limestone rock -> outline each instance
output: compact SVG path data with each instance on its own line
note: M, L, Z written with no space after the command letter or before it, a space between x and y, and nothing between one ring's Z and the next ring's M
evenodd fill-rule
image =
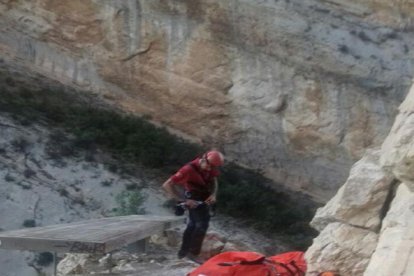
M64 259L60 261L57 265L58 276L59 275L69 275L86 273L86 267L90 262L91 264L90 255L88 254L66 254Z
M414 85L411 89L409 94L400 107L400 111L389 134L382 145L382 152L381 161L384 167L392 172L396 177L407 185L414 191L414 139L413 141L414 133Z
M155 244L160 245L166 246L168 243L168 239L167 235L159 234L153 234L155 235L151 235L151 237L149 239L150 242Z
M391 207L383 221L382 228L380 234L379 240L374 253L366 270L363 276L386 276L401 275L405 276L414 275L414 199L414 194L404 182L398 188L395 198L393 200Z
M107 253L107 254L98 260L99 266L107 269L111 269L114 265L114 263L112 259L112 257L110 253Z
M41 89L53 80L84 93L92 93L117 108L136 114L150 116L155 123L166 126L197 142L222 148L229 159L262 171L269 177L294 189L310 194L318 201L326 202L348 178L348 168L362 156L366 148L380 146L387 133L414 74L414 62L411 51L414 47L413 26L413 1L363 0L260 1L172 0L108 1L104 0L38 1L0 1L0 70L15 83ZM378 164L369 159L365 165L359 163L338 196L314 219L322 233L308 253L311 272L321 269L337 269L345 275L361 275L376 243L376 234L366 229L375 229L379 226L378 212L387 189L389 176L380 172ZM76 210L59 203L54 182L73 184L73 174L64 174L62 168L44 166L49 175L64 175L53 180L39 174L42 179L30 182L18 181L24 190L7 181L2 182L4 209L17 208L20 202L27 202L30 207L16 211L23 217L51 223L59 218L55 213L65 214L63 220L72 220L82 214L85 218L91 215L75 204ZM382 164L409 187L414 187L412 136L414 123L411 91L383 148ZM81 195L65 190L68 202L87 203L87 208L94 209L96 204L89 205L89 195L102 194L101 185L87 175ZM1 216L3 225L20 226L15 217ZM8 173L8 166L0 172L1 179L14 179L17 175ZM21 156L33 157L26 152L15 159L19 171L25 165ZM364 191L355 191L360 180L372 184ZM111 195L105 192L101 200L110 202ZM408 244L404 230L399 238ZM70 164L79 172L83 168ZM126 262L124 269L131 269Z
M222 247L222 252L233 251L247 251L252 250L247 246L245 245L240 242L227 241L224 245L223 249Z
M335 197L323 208L319 210L313 221L313 225L322 231L306 254L309 267L309 276L324 270L334 270L339 271L341 275L392 276L396 275L407 276L413 275L414 268L412 264L414 247L414 206L413 180L414 160L414 146L412 139L414 132L414 118L412 114L414 110L414 87L400 107L400 112L388 136L382 145L381 152L377 150L369 153L353 167L348 180ZM353 228L353 226L366 228L354 228L360 231L365 231L365 235L357 234L341 237L344 228ZM354 258L346 258L346 262L341 261L344 256L351 256L348 252L354 252ZM394 196L394 186L401 182ZM353 250L349 250L347 244L352 246ZM339 228L339 222L344 223Z
M208 232L205 237L203 243L200 255L202 257L205 259L208 259L222 252L226 242L225 238L223 237L218 233L212 232Z
M378 236L376 233L364 229L353 227L349 225L340 223L331 223L323 229L319 236L315 238L311 247L307 250L305 255L308 265L307 275L314 276L323 271L337 271L341 275L347 275L358 276L363 275L365 269L375 248Z
M170 246L174 246L178 247L181 242L182 238L182 234L184 230L182 226L181 228L177 228L169 229L166 231L167 242L166 244Z
M131 272L136 271L132 264L131 264L126 260L120 260L117 264L113 269L113 271L120 272Z
M287 1L246 1L192 0L88 1L76 0L65 2L40 0L36 1L1 1L0 6L0 52L3 70L16 77L15 72L21 73L24 80L39 75L102 98L114 107L139 115L147 115L156 123L167 127L198 143L222 148L229 159L262 171L269 177L292 188L309 194L319 201L326 202L346 179L347 171L354 162L360 158L367 147L379 146L387 133L414 72L413 60L410 51L414 46L414 39L408 31L412 28L411 1L347 1L341 0ZM29 81L32 86L39 85L37 81Z
M316 214L311 223L314 228L321 232L330 222L340 222L367 229L374 231L378 231L381 223L381 211L388 195L393 177L391 174L385 172L379 164L380 150L368 150L361 160L354 164L347 180L334 197L323 207L318 209Z

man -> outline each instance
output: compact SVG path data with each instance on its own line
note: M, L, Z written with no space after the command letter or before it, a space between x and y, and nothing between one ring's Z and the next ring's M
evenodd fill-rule
M223 154L216 150L212 150L185 165L166 181L162 186L169 196L179 202L183 202L189 211L189 219L183 235L181 247L178 253L178 257L182 258L186 256L191 259L198 262L202 262L198 256L200 252L203 240L208 228L210 219L209 206L215 203L218 189L218 185L217 178L219 174L218 168L224 164L224 158ZM180 186L184 188L184 194L180 193L175 186Z

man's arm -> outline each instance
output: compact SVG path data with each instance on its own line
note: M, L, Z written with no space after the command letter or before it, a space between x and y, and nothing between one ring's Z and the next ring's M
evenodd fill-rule
M162 188L166 191L168 196L172 199L176 199L174 200L179 201L185 202L186 205L190 208L194 208L198 206L198 203L194 200L189 199L185 199L175 188L174 186L175 184L170 177L168 180L163 183Z
M163 183L162 187L166 192L169 198L174 199L177 201L185 201L185 198L182 197L174 187L174 182L169 178Z

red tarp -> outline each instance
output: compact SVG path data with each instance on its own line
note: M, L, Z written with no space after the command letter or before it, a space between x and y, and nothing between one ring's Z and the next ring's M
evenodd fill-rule
M304 253L299 251L289 252L269 257L267 257L255 252L228 251L214 256L202 265L191 272L186 276L304 276L306 271L306 263L303 257Z

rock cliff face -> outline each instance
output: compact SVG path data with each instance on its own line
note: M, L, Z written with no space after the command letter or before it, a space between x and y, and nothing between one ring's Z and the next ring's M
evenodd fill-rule
M328 202L326 206L318 210L312 224L320 233L306 254L309 265L308 275L316 275L322 271L330 270L337 271L342 275L388 276L399 275L405 276L414 275L414 204L414 144L412 138L414 134L414 87L412 87L410 93L400 107L400 111L390 132L380 149L368 151L365 156L352 167L349 178L334 197Z
M154 122L167 126L181 134L198 142L223 149L229 158L247 166L260 170L273 179L314 196L316 200L324 201L331 197L343 182L352 163L360 158L367 147L378 146L383 140L391 125L398 105L404 98L414 71L411 51L414 43L412 17L413 1L275 0L233 0L229 1L209 0L196 1L132 0L121 1L101 0L82 1L20 0L0 0L0 52L3 67L15 68L16 64L29 75L33 70L68 85L99 95L112 104L129 112L150 116Z

